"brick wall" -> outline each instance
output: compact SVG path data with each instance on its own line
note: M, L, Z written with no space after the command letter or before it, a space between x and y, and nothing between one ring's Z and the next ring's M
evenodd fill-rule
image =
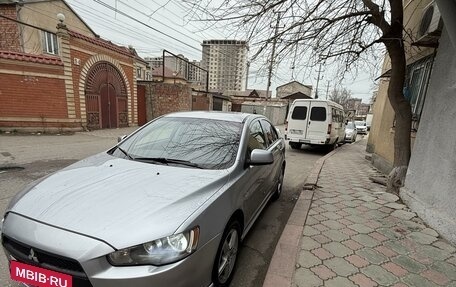
M4 18L0 18L0 29L1 33L0 40L0 50L12 51L21 52L20 39L19 27L17 23L13 21ZM16 4L7 5L9 4L2 4L0 7L0 14L13 19L17 19Z
M152 110L152 117L155 118L162 115L174 112L183 111L188 111L192 110L192 100L191 89L189 85L178 84L158 83L152 83L150 86L150 94L148 93L146 88L146 103L150 103L151 107L149 105L147 108ZM149 102L147 98L150 97Z
M0 82L10 84L6 85L2 85L0 96L0 113L2 117L15 117L19 116L24 117L65 118L67 117L66 101L64 92L64 81L60 79L55 79L42 77L15 75L0 74ZM46 89L41 88L46 86Z
M0 127L37 127L37 130L43 130L49 127L55 127L60 128L64 126L69 127L74 127L79 125L76 123L68 123L64 121L67 119L67 110L64 80L55 77L63 75L63 66L48 65L32 63L22 61L6 60L1 60L0 65L5 68L8 68L11 72L10 74L0 73L0 83L8 83L0 85ZM24 121L1 120L7 118L23 118ZM57 119L65 120L61 122L55 121Z
M65 74L63 65L54 65L7 59L0 59L0 67L11 72L0 73L0 127L9 129L22 128L32 130L45 130L52 127L60 129L82 129L81 118L86 115L81 115L81 102L79 92L79 83L81 76L81 71L85 64L94 54L107 55L119 63L127 79L127 84L130 92L129 109L133 111L134 71L134 58L76 38L70 38L70 56L72 76L72 82L66 82L72 84L74 95L67 98L65 86ZM17 26L13 21L4 22L0 17L0 49L9 50L19 49L19 38L14 42L13 33L9 34L7 25L13 23L17 33ZM0 14L16 19L15 5L0 5ZM70 110L74 100L74 104L76 117L69 116L69 105ZM80 58L80 66L73 63L74 58ZM136 118L134 113L131 113L132 120ZM82 49L90 52L80 51Z

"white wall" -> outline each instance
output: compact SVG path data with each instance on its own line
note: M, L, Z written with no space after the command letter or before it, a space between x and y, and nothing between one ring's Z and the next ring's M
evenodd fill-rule
M411 208L431 226L435 228L442 235L456 244L456 131L456 56L456 50L453 46L445 29L442 34L427 93L424 108L410 162L405 185L401 192L401 196Z

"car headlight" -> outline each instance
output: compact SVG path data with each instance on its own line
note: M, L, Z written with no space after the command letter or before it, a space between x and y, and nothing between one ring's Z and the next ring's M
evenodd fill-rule
M156 265L156 266L168 264L178 261L188 256L196 250L199 238L199 227L194 228L185 232L169 236L126 249L119 250L108 255L107 257L110 263L115 266L149 265Z

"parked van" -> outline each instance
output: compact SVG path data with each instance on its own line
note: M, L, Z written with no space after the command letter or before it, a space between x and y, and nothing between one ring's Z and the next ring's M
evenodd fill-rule
M369 132L371 127L373 116L373 114L367 114L366 119L367 132L368 130Z
M289 140L290 148L299 149L303 144L314 145L321 145L328 146L331 150L338 144L343 144L345 139L345 117L343 107L340 105L331 101L316 99L297 99L292 104L289 111L285 131L285 138Z

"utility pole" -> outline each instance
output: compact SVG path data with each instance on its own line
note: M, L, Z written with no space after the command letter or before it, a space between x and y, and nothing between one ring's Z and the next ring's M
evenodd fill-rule
M319 84L321 69L321 64L320 62L318 73L316 88L315 95L315 99L318 99L318 92Z
M266 99L270 98L269 97L269 93L271 82L272 73L274 60L275 58L275 53L277 41L277 36L279 28L280 20L280 16L281 12L277 12L277 19L276 23L274 36L273 41L272 52L270 61L269 66L268 78L266 94Z
M330 82L331 81L327 80L327 84L326 95L326 101L328 98L329 90L329 86Z

